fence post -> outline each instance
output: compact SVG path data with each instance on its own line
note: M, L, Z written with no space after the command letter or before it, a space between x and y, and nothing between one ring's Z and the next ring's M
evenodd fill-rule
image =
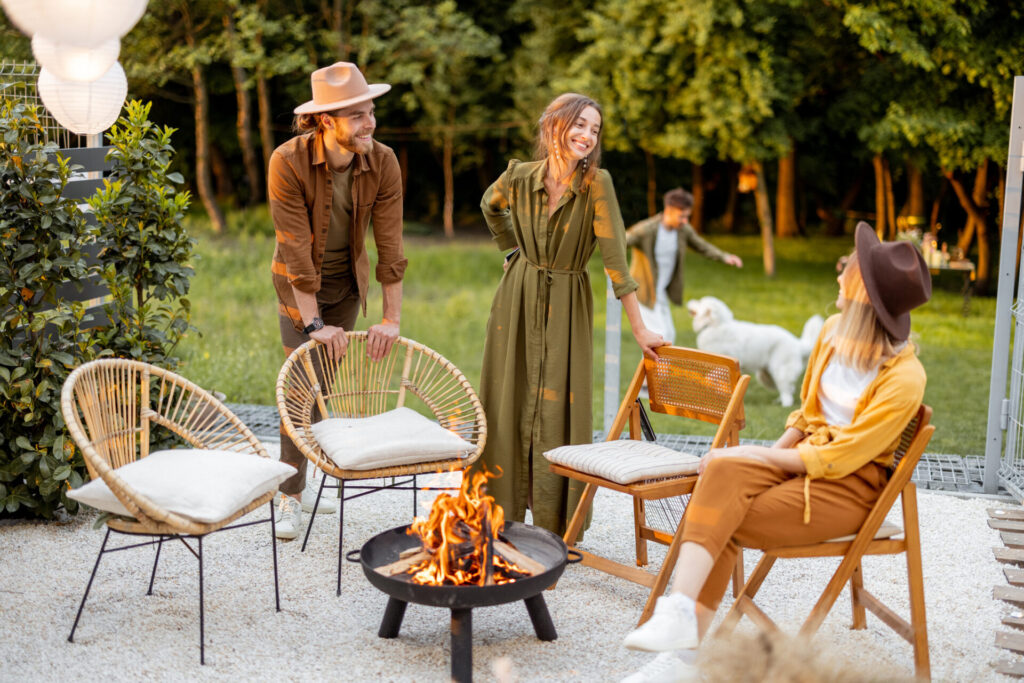
M1006 397L1007 371L1010 343L1012 300L1015 281L1022 189L1021 185L1024 174L1024 76L1015 76L1014 83L1010 131L1003 208L998 287L991 368L984 474L984 493L995 494L998 488L998 478L1002 457L1002 432L1004 428L1003 404ZM1015 343L1024 344L1024 339L1017 339Z
M604 392L603 406L604 420L603 428L605 436L609 433L619 405L620 360L621 344L621 330L622 308L615 295L610 277L606 276L606 314L605 337Z

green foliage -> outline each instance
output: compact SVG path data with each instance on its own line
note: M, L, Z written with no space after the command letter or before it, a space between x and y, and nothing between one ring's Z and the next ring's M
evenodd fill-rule
M99 333L98 343L118 355L174 368L178 360L171 354L184 333L189 329L190 303L186 296L194 272L189 263L194 242L183 228L182 221L190 201L190 193L177 191L174 186L183 182L181 175L169 171L174 151L170 139L174 130L168 127L161 128L149 121L150 104L133 101L126 106L126 112L109 131L108 140L113 149L107 154L114 167L102 188L88 200L98 221L99 257L103 277L111 291L113 302L105 308L112 323Z
M64 433L60 404L60 389L70 370L93 353L82 327L84 308L80 303L71 305L58 296L60 283L80 281L91 273L82 250L91 238L75 202L61 196L73 170L67 160L55 155L56 145L37 142L44 137L37 110L5 98L0 105L0 314L0 514L28 513L51 519L59 505L74 513L78 503L65 497L67 487L80 486L85 475L84 459Z

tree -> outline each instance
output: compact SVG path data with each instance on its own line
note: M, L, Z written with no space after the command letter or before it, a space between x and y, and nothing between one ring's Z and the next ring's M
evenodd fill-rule
M460 12L454 0L443 0L433 7L418 6L405 0L397 0L389 13L376 13L376 38L360 44L365 50L368 75L378 76L396 86L408 86L400 100L406 110L416 116L416 125L435 149L441 152L444 187L443 223L446 237L454 237L454 176L457 154L465 163L468 150L464 145L457 149L461 133L490 123L493 112L487 105L486 90L479 85L488 82L488 72L500 58L499 40L480 29L467 14Z

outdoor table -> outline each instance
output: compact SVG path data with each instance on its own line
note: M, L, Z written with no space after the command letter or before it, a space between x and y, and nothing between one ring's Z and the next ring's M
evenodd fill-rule
M973 283L976 277L975 266L973 262L964 259L949 262L938 266L929 266L929 271L933 277L938 277L943 273L953 272L962 274L963 280L963 285L961 291L963 299L962 312L964 316L967 316L970 310L970 300L973 290Z

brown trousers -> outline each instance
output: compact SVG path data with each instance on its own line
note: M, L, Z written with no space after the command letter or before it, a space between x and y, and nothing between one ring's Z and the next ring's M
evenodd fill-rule
M764 548L790 546L818 542L857 532L888 480L888 469L871 462L854 473L840 479L815 479L810 482L810 521L803 523L805 477L788 473L776 467L746 458L720 458L712 461L701 476L686 511L682 542L696 542L706 549L716 562L698 597L698 602L714 612L730 583L739 547Z
M360 306L360 300L354 276L350 272L343 275L321 279L321 290L317 293L320 315L326 325L339 326L348 331L353 331ZM294 495L300 494L305 487L306 477L306 459L298 448L286 434L282 425L280 429L280 439L281 461L296 467L297 472L282 483L279 489L283 494ZM309 336L296 329L289 318L283 315L278 318L283 349L286 357L296 348L309 340ZM318 419L319 411L315 409L313 421Z

